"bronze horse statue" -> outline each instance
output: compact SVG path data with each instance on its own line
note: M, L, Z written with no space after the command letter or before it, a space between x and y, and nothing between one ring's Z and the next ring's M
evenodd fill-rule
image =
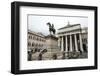
M51 36L51 32L53 32L54 35L56 31L53 24L51 26L51 23L49 22L46 24L49 25L49 31Z

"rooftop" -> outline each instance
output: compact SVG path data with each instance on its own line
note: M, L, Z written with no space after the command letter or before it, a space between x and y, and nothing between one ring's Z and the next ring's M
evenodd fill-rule
M67 23L69 24L63 27L58 29L59 30L72 27L79 25L81 24L71 24Z
M45 37L45 35L44 35L40 32L36 32L29 30L28 29L28 33L38 36L43 37Z

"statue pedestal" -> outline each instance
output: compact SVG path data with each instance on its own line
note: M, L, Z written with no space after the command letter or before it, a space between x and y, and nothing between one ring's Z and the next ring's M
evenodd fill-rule
M46 36L46 44L48 52L54 52L58 50L58 38L53 35L50 35Z
M59 59L57 57L62 54L61 53L59 46L58 48L58 38L53 35L49 35L47 36L46 37L46 45L47 51L44 55L43 53L43 60L49 60L53 59L53 56L56 60L56 58Z

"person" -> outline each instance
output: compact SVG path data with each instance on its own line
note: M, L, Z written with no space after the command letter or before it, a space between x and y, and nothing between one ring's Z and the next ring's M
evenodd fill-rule
M62 55L62 59L65 59L65 52L63 52Z
M57 60L57 55L55 53L53 56L54 61L56 58Z
M28 60L31 61L32 59L32 55L30 51L28 51Z
M40 53L38 57L38 60L42 60L42 53Z

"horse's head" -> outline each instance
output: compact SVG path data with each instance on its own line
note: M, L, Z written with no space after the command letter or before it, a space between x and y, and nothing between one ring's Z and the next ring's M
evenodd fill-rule
M50 22L48 22L47 25L51 26Z

